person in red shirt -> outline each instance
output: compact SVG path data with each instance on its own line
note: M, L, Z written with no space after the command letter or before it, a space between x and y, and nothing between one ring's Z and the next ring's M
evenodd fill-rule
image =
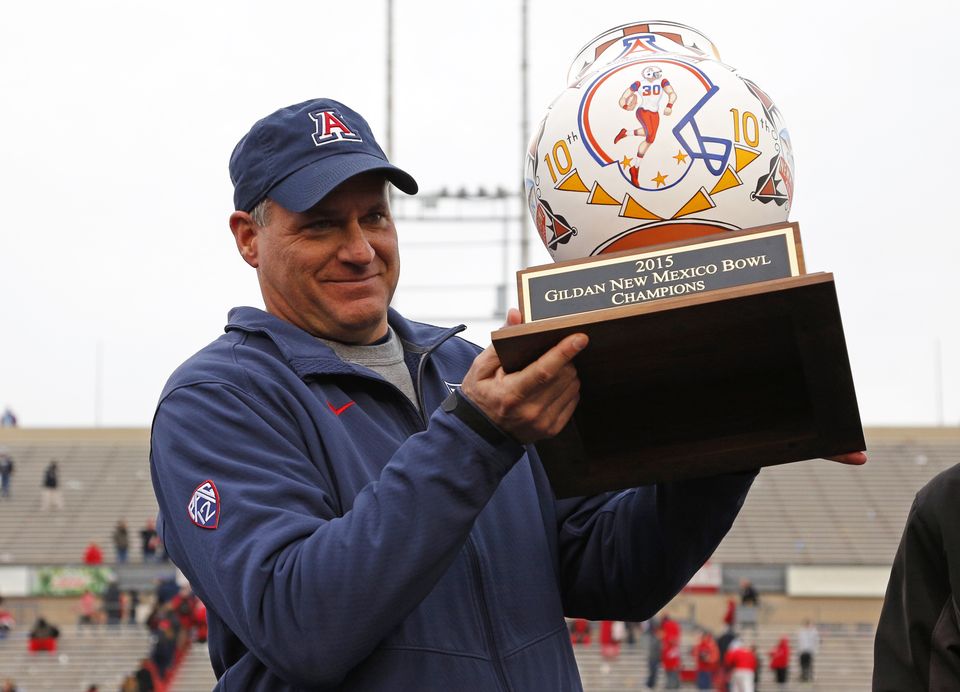
M99 565L103 563L103 557L102 552L98 545L92 542L88 545L84 554L84 564L89 565Z
M724 660L725 665L731 670L730 685L730 692L755 692L755 675L757 667L756 656L742 640L736 639L730 646Z
M665 636L663 637L662 658L662 665L664 669L666 677L665 689L678 689L680 685L681 651L680 652L679 640L670 640Z
M693 646L692 651L696 666L697 676L697 689L708 690L712 688L715 675L719 665L719 649L715 640L711 633L704 629L698 642Z
M679 623L668 616L670 615L664 615L662 618L661 627L665 644L671 642L679 645L681 634L681 628Z
M788 681L788 670L790 654L790 649L788 639L783 636L775 647L769 652L770 662L770 667L774 672L776 682L782 686Z
M606 659L611 660L617 658L620 652L620 644L615 634L614 622L609 620L603 620L600 626L600 639L602 656Z

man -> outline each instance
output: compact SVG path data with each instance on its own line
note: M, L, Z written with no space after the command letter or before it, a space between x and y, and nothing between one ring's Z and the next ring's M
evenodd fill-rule
M797 648L799 652L800 674L800 680L804 682L808 682L813 680L813 663L820 646L820 638L818 630L811 620L806 619L797 633Z
M14 461L6 449L0 449L0 497L5 498L9 498L10 494L10 481L14 471Z
M960 519L960 463L938 474L918 492L909 513L891 573L877 629L874 652L873 691L878 692L911 692L915 690L955 690L960 680Z
M758 662L754 651L755 647L750 646L741 639L735 639L731 644L724 658L725 667L730 671L729 684L730 692L753 692L756 688L756 676L758 668Z
M52 507L58 509L63 509L63 500L61 491L59 487L58 465L56 460L52 460L45 469L42 482L41 510L46 511Z
M564 617L645 620L682 587L728 530L755 474L746 473L561 501L555 500L531 442L558 434L577 405L579 384L572 360L588 344L584 334L570 335L524 370L507 374L491 348L482 351L455 336L460 331L411 322L389 307L399 275L399 252L387 192L388 181L410 195L418 190L414 178L388 162L363 117L337 101L318 99L281 109L259 121L235 148L229 165L235 193L230 225L240 255L256 271L266 309L234 308L223 335L176 370L162 393L151 435L151 469L160 509L158 528L167 550L207 607L210 654L220 689L267 690L581 690Z
M692 653L696 668L696 679L697 689L706 690L713 689L715 675L720 663L720 655L718 646L712 634L704 628L699 639L692 649Z
M127 562L129 547L129 535L125 520L119 520L116 525L112 533L112 539L115 550L116 560L118 564L123 564Z

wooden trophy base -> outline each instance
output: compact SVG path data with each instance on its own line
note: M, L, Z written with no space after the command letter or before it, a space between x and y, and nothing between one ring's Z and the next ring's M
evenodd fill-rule
M506 371L520 370L570 333L584 332L591 343L575 360L581 383L581 400L573 419L558 436L535 445L558 497L580 496L673 479L707 476L863 450L865 446L832 273L814 273L580 314L564 316L504 328L493 333L494 346Z

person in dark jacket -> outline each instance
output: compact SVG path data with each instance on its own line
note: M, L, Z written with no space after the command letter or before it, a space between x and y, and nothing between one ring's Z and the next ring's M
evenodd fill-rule
M878 692L904 692L957 689L960 673L960 546L960 463L937 475L918 492L909 513L890 576L875 639L873 679L873 691Z
M580 397L575 358L588 344L585 334L570 334L525 369L507 374L492 347L483 351L456 336L462 327L446 329L410 321L390 306L399 277L399 252L387 184L413 195L417 182L387 160L363 117L340 102L316 99L281 109L259 121L235 148L230 163L235 209L229 221L240 256L256 271L266 310L238 307L229 313L225 334L178 367L161 394L151 433L151 474L160 509L158 529L169 554L207 608L209 651L220 689L450 690L454 689L581 690L579 676L564 616L619 620L645 620L677 593L713 551L735 518L756 472L670 483L572 499L556 499L532 442L557 435L571 417ZM519 311L510 310L508 324L520 323Z

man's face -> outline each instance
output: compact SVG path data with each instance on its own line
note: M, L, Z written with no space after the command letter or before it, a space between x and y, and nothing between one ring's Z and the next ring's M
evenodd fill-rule
M399 258L396 230L390 213L385 177L374 172L356 176L344 182L308 211L297 214L271 202L265 225L245 232L237 227L238 212L231 217L231 224L240 250L247 262L256 268L267 311L317 336L346 343L365 344L374 342L387 332L387 311L399 278Z

